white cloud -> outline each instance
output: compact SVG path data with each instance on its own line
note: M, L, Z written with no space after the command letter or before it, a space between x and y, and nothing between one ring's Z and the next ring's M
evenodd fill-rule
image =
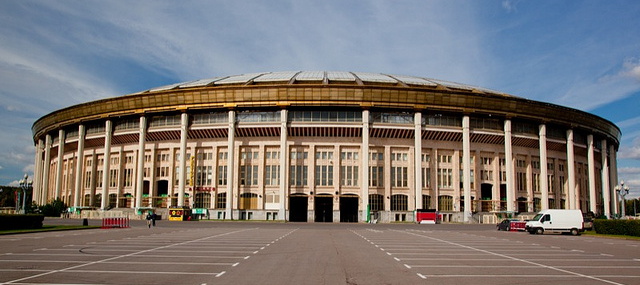
M620 74L623 76L629 77L634 79L639 82L640 82L640 60L635 58L626 59L623 65L623 69Z
M572 106L579 109L586 110L590 110L602 105L622 99L640 90L640 81L635 73L640 71L640 66L632 66L626 60L622 68L613 75L604 75L594 80L582 79L573 83L571 87L557 102L562 105Z
M621 146L618 152L618 157L621 159L631 159L640 160L640 135L633 140L631 146Z
M4 168L1 164L0 166L0 170L2 170Z
M621 167L623 168L619 168L618 171L619 174L640 174L640 167Z
M519 1L511 0L503 0L502 3L502 7L509 13L513 12L517 12L517 7L516 7Z

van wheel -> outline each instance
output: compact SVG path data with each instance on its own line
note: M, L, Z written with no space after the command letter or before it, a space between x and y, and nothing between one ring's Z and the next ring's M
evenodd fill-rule
M535 233L538 234L542 234L544 233L544 229L542 228L536 228Z
M575 229L571 229L570 231L571 235L576 236L580 233L579 232L578 230L574 228Z

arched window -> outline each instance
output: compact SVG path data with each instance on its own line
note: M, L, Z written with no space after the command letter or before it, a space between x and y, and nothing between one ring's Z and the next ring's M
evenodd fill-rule
M445 195L441 195L443 196L439 196L438 198L439 208L438 206L439 211L453 211L453 197L451 196Z
M391 196L391 211L407 211L408 209L408 196L403 194L396 194Z
M210 204L211 198L211 194L209 193L196 193L195 196L195 207L198 208L210 208L211 202Z
M254 193L243 193L240 195L239 202L239 209L241 210L245 210L258 209L258 195Z

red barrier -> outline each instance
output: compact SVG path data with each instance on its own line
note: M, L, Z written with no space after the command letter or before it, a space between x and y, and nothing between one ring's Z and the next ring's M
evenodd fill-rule
M128 217L124 218L120 217L121 218L103 218L102 221L102 227L103 229L114 228L129 228L130 226Z

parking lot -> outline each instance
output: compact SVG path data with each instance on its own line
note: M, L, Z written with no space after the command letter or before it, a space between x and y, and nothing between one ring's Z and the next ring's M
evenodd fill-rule
M496 231L493 225L337 224L305 223L189 222L159 221L157 227L149 229L143 221L135 221L129 229L99 229L0 236L0 284L325 284L621 284L640 284L640 241L564 235L531 235L527 233ZM66 223L79 221L59 220Z

